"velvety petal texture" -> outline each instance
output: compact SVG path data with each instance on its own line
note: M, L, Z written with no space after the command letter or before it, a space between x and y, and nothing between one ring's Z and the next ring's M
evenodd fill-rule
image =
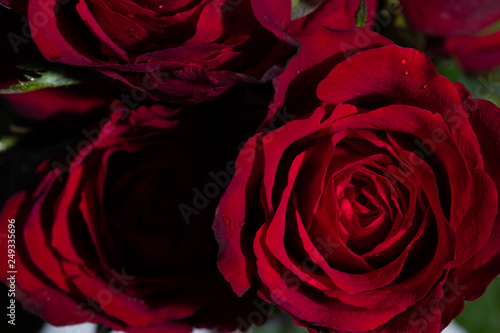
M217 170L219 163L202 151L208 128L199 119L199 114L192 114L186 119L176 110L159 105L141 107L132 111L125 107L94 128L83 131L87 139L80 141L63 156L42 164L38 171L38 188L15 194L5 205L0 215L2 233L7 232L9 219L15 219L16 237L17 297L24 307L55 325L89 322L100 323L117 330L131 332L191 332L192 327L214 327L225 332L238 328L237 318L250 310L251 298L237 298L216 267L217 244L211 232L212 219L216 203L212 190L200 196L201 204L193 203L193 195L212 179L208 177L210 170ZM7 254L8 238L1 238L0 246ZM1 280L7 281L7 269L2 269Z
M283 74L275 79L276 96L269 112L270 119L278 117L282 111L292 112L299 118L269 131L270 121L242 148L236 163L236 172L218 206L213 228L219 244L218 266L238 296L251 294L256 286L260 297L279 306L312 332L440 332L462 310L464 300L472 300L482 294L490 281L500 274L498 233L500 229L498 205L499 180L498 165L500 109L489 102L473 99L463 87L438 74L429 58L417 50L399 47L364 28L341 32L321 28L315 34L300 39L301 51ZM371 35L361 47L352 42L354 37ZM323 48L325 42L339 47Z

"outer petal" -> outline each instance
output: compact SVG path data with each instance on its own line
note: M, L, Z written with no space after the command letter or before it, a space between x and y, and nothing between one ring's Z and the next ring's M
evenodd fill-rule
M249 239L251 235L246 220L254 197L259 197L258 186L263 174L263 159L256 146L261 144L261 136L255 136L246 143L241 151L236 162L235 176L229 185L217 209L213 227L216 239L219 244L218 266L227 281L230 282L235 293L240 296L248 290L253 283L251 269L247 255L251 256ZM257 225L253 225L251 229L260 227Z
M391 44L391 41L368 29L364 28L345 31L334 31L323 27L313 35L298 39L301 47L298 55L290 61L284 73L274 80L275 96L269 112L268 119L272 118L273 115L285 105L289 108L289 112L297 114L305 113L300 110L311 110L316 105L315 90L317 85L327 74L331 69L350 55L360 51Z
M438 113L442 113L446 110L453 110L461 103L457 92L451 81L437 73L433 64L429 57L419 51L392 45L355 54L334 68L318 86L317 91L318 99L331 104L350 103L368 106L372 109L374 105L405 104L418 107ZM373 59L380 59L374 63Z

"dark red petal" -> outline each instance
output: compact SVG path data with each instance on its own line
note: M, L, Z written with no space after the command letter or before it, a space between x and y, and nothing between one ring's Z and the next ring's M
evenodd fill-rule
M258 135L251 138L241 150L236 162L235 174L219 203L214 220L213 228L219 247L218 266L225 279L231 284L235 293L240 296L246 292L252 285L252 275L248 255L251 242L248 226L244 228L241 222L252 223L246 219L252 198L259 195L260 180L263 174L263 162L261 154L258 148L261 144L262 137Z
M73 45L69 43L60 31L61 27L58 25L58 21L55 17L57 2L56 0L50 0L46 1L29 1L28 18L34 40L43 56L51 61L56 61L61 60L65 63L73 65L94 65L95 61L75 49ZM44 25L35 22L39 22L41 14L48 15L47 21ZM73 36L77 41L79 37Z
M396 307L386 309L382 308L369 311L363 308L359 308L346 305L334 299L324 296L313 297L305 294L303 290L297 290L296 279L293 275L285 275L275 269L281 266L268 251L265 247L265 239L266 225L257 232L254 242L254 250L257 257L257 265L259 276L263 281L265 290L260 293L261 297L276 304L294 317L315 325L321 326L334 327L339 330L356 331L373 329L388 321L396 313L403 311L403 307L400 308Z
M269 120L279 110L285 105L298 113L303 112L295 104L301 105L307 101L317 101L316 96L316 86L328 73L335 65L341 62L350 55L360 51L391 44L391 41L368 29L363 28L344 31L336 31L322 28L314 34L310 36L298 39L300 44L300 52L288 64L284 73L279 76L274 80L275 94L273 102L270 107Z
M494 221L498 214L498 191L495 185L487 173L481 170L475 170L472 175L471 201L470 207L457 229L457 256L455 265L459 266L476 254L486 243L489 240L491 231L494 226Z
M500 156L500 108L488 101L480 99L473 99L465 87L459 83L455 83L456 86L461 96L462 102L470 117L469 121L477 137L480 147L481 154L484 160L484 169L497 184L497 189L500 189L500 159L497 157Z
M451 81L437 73L434 65L428 56L421 52L413 49L404 48L394 45L390 45L355 54L335 67L326 78L317 87L318 98L322 101L336 105L342 103L362 103L367 106L380 104L380 98L384 98L383 105L396 104L405 104L418 107L438 113L443 113L448 110L454 110L459 103L459 97ZM375 63L373 59L379 59Z
M285 1L271 2L264 0L250 0L253 12L256 18L262 25L264 27L270 31L281 40L285 41L293 46L296 43L293 38L286 33L286 28L291 19L291 1Z

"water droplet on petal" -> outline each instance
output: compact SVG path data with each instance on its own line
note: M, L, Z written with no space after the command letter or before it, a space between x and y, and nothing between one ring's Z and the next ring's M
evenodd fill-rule
M231 225L231 221L229 217L225 214L223 214L223 221L225 225L229 227Z
M246 222L244 221L239 221L238 224L241 228L242 227L244 226Z
M401 64L403 64L403 65L407 63L407 59L403 58L402 60L401 58Z
M428 87L427 83L426 85L425 83L422 87L422 89L427 89Z
M408 75L411 73L408 71L404 71L403 75L404 73L404 75Z

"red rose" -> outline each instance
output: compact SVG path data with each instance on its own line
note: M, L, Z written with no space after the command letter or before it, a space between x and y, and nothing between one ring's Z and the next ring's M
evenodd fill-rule
M6 94L0 96L0 102L4 102L7 108L26 118L33 120L45 120L50 118L80 115L84 116L93 112L103 114L107 112L112 101L119 95L116 90L105 83L94 78L93 82L71 86L52 88L40 89L24 93ZM0 22L0 30L9 32L0 37L0 44L2 51L2 65L0 69L0 89L6 89L20 82L29 81L23 74L29 74L36 78L36 73L18 68L18 66L29 64L35 64L40 67L48 65L37 49L34 43L23 35L25 22L19 14L0 6L0 14L2 18ZM65 122L65 126L74 127L74 119ZM61 119L57 119L58 123L61 123Z
M295 52L295 42L283 31L290 20L290 1L281 0L271 4L261 0L242 0L122 1L118 2L109 0L83 1L29 0L27 12L31 30L34 39L41 52L48 60L92 68L114 79L120 84L136 90L136 94L144 99L149 95L168 101L195 102L213 99L238 83L255 83L267 81L279 73L286 62Z
M438 0L401 0L405 15L413 28L431 35L446 37L444 48L446 52L457 56L465 69L476 71L488 71L500 65L500 39L499 34L492 32L490 27L500 20L500 2L493 0L466 1Z
M300 324L315 332L440 332L462 309L464 301L476 299L500 272L500 218L498 214L498 190L500 186L500 109L488 101L473 99L461 84L454 84L436 72L431 60L419 51L400 47L366 29L338 32L323 29L310 38L301 39L301 52L275 81L276 95L271 114L284 108L302 116L277 129L260 133L251 138L242 149L236 163L236 173L219 204L213 228L219 243L219 268L238 295L244 295L251 286L258 286L260 296L285 310ZM355 40L370 41L363 45Z
M182 202L190 202L196 185L205 184L212 164L203 148L207 127L186 119L180 119L173 110L158 105L138 108L127 117L128 111L114 113L98 134L97 129L83 133L94 142L82 141L69 151L73 153L56 161L43 164L39 169L40 182L37 189L16 194L6 204L0 216L0 228L3 234L10 232L9 220L15 220L15 267L16 298L29 310L55 325L65 325L87 321L102 323L115 329L130 332L191 332L191 326L214 327L224 331L234 330L238 326L237 315L247 306L248 299L238 300L216 267L217 245L211 230L215 201L196 214L186 223L178 207ZM9 284L10 269L2 265L1 280ZM6 254L11 242L7 238L0 238L0 246Z
M468 35L474 34L494 23L500 18L500 6L497 0L482 0L470 1L460 0L456 1L450 0L401 0L405 15L414 28L432 35L441 36Z

